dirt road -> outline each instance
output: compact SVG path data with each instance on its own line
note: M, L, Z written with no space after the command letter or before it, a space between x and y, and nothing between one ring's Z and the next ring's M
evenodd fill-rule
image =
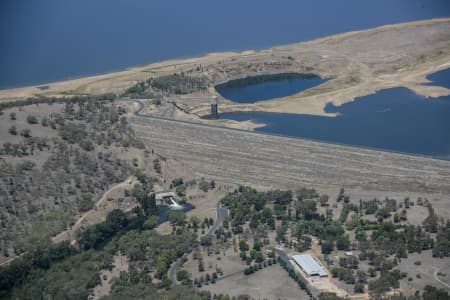
M107 208L102 206L107 200L111 194L119 189L131 189L136 180L136 179L132 177L128 177L126 180L115 185L108 189L103 195L96 203L94 207L90 210L81 215L75 223L71 227L52 238L52 242L57 243L66 240L70 240L73 242L76 236L76 232L81 226L85 225L90 225L101 222L105 219L107 214L111 209L111 207ZM126 208L131 209L132 207Z

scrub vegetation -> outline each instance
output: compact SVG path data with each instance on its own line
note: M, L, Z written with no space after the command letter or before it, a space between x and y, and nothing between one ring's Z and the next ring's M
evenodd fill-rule
M38 102L32 98L22 104L35 103L35 106L18 106L7 109L8 114L0 116L2 126L0 150L1 163L0 174L0 199L3 209L0 215L0 225L1 255L5 257L19 255L25 251L29 240L50 237L62 231L73 223L75 214L84 212L93 208L95 202L108 186L122 181L134 172L134 166L124 152L131 148L141 152L146 148L136 137L125 116L125 110L119 106L114 105L111 98L104 96L69 99L63 104L57 104L55 99L42 99ZM27 135L17 135L7 129L6 123L13 123L18 132L28 131Z
M2 213L2 258L12 260L0 268L0 298L5 299L85 299L93 295L95 288L107 282L108 288L102 297L109 299L165 297L172 300L183 295L184 299L249 299L261 296L245 293L245 278L269 279L270 272L281 265L285 268L283 281L290 280L290 285L298 287L288 292L266 283L274 298L290 298L292 293L319 299L339 299L344 289L355 295L366 295L374 299L383 299L409 282L418 283L418 287L403 294L410 299L429 299L449 296L440 286L446 280L442 270L435 281L422 283L422 276L401 266L403 261L419 253L430 263L439 266L441 261L447 261L450 254L450 221L436 212L432 202L425 198L390 198L354 199L342 188L336 196L330 196L312 188L300 188L296 190L259 190L244 186L228 187L217 200L228 213L223 223L216 224L215 214L207 213L199 207L202 217L197 217L197 207L187 215L182 212L169 212L167 218L168 232L159 232L159 212L154 193L155 187L160 185L173 190L183 202L190 201L193 188L199 196L217 192L224 187L219 181L202 178L186 178L176 174L166 178L167 159L142 143L127 121L127 105L105 96L100 98L80 97L61 103L54 99L26 100L33 105L4 106L4 113L0 115L3 143L0 148L2 160L0 189L5 209ZM135 178L122 197L134 200L135 206L110 211L105 218L92 225L80 226L74 237L60 242L49 240L55 235L74 225L78 214L99 209L95 204L107 188L130 177ZM308 253L318 258L330 272L325 287L316 285L295 272L291 262L272 249L281 245L286 254ZM118 256L127 261L127 268L110 278L104 279L104 271L114 269ZM242 288L231 291L225 287L236 277ZM426 214L420 222L412 219L418 209ZM423 260L414 259L411 265L420 266ZM29 130L27 135L13 134L12 125L17 133Z
M172 94L176 94L178 95L191 93L204 90L210 85L207 79L201 76L194 76L183 73L175 73L171 75L167 75L148 79L140 82L126 90L125 94L123 95L136 98L152 98L163 95Z

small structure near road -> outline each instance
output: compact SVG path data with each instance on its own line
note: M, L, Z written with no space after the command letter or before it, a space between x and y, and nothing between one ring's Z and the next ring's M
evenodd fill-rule
M157 193L155 195L156 204L158 205L162 205L167 206L172 210L183 210L184 208L182 205L178 204L175 200L176 195L174 192L168 191L167 192L163 192Z
M312 256L308 255L295 255L291 257L299 267L309 276L315 276L326 277L329 275L328 274L324 267L321 266Z

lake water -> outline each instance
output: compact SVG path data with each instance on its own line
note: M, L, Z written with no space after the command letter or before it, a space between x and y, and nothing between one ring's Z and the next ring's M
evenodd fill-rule
M198 55L210 52L231 50L261 49L277 45L309 40L337 33L370 28L381 25L425 19L450 16L450 6L448 0L384 0L372 1L350 0L343 1L329 0L306 1L288 0L211 1L207 0L186 1L180 0L95 0L62 1L58 0L2 0L0 4L0 88L30 85L39 85L58 80L108 72L167 59Z
M428 84L431 85L442 86L450 89L450 69L448 69L433 74L428 76L427 79L431 80L432 82Z
M234 80L224 87L216 86L216 90L225 98L240 103L253 103L259 101L283 97L295 94L318 85L326 81L317 76L312 75L292 74L288 74L290 75L287 79L280 78L277 80L250 84L243 86L237 82L249 80L247 79L242 79ZM259 77L251 77L255 79Z
M394 88L381 91L375 94L357 99L353 102L337 107L331 104L327 105L325 111L332 113L339 113L339 117L328 117L304 115L269 113L239 113L223 114L219 117L240 121L249 120L259 123L264 123L268 126L256 129L256 131L351 145L368 147L436 157L450 159L450 96L428 99L418 95L405 88ZM443 74L438 74L432 78L438 79Z

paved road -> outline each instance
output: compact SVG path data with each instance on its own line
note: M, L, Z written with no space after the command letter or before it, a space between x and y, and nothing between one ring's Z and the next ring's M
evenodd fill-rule
M222 223L228 215L228 211L227 209L222 207L220 201L217 203L216 210L216 222L210 227L205 235L206 237L211 236Z
M288 255L286 254L284 250L277 248L273 247L275 248L272 248L272 249L278 257L282 260L289 266L290 266L289 260L290 260Z
M228 211L227 209L222 207L220 200L217 204L216 209L216 220L214 224L209 228L205 235L207 237L211 236L222 223L228 215ZM185 258L187 258L192 250L193 250L199 246L195 245L191 250L190 252L186 253L171 265L168 271L168 278L171 282L172 286L176 285L175 284L175 272L177 268ZM242 271L244 270L240 271L238 272L244 272Z

